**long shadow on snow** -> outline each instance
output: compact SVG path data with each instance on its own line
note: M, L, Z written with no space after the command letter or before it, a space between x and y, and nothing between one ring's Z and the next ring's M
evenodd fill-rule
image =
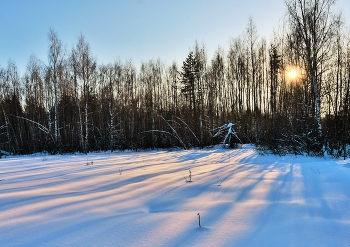
M49 195L38 195L31 197L27 197L17 198L14 200L9 200L6 202L2 202L0 209L1 208L3 210L20 206L32 204L57 199L61 199L77 197L82 197L85 195L90 195L94 193L101 193L108 191L112 191L119 188L129 184L142 182L146 180L157 176L166 174L173 173L173 171L165 171L151 174L141 175L122 180L114 183L110 183L106 185L98 186L94 186L97 184L89 185L94 188L76 191L72 192L60 193ZM67 206L72 206L91 200L89 199L83 199L72 202L60 204L57 204L53 206L38 209L37 211L33 211L33 214L37 213L41 213L48 212L57 208L63 207L63 205ZM71 182L76 182L75 180ZM96 200L96 198L93 199Z
M267 205L263 208L258 208L259 213L254 219L254 227L245 233L243 238L235 240L234 243L226 243L232 246L257 246L263 244L267 246L294 246L296 242L295 240L298 239L299 246L308 246L327 245L337 246L336 243L327 243L335 233L323 234L324 238L319 239L313 235L318 228L319 230L320 219L323 219L324 224L329 224L329 228L336 232L341 230L342 225L341 223L334 225L331 220L337 217L337 213L333 211L325 197L320 178L321 174L316 174L309 169L306 165L302 164L296 166L302 170L295 170L296 165L289 163L289 172L276 177L266 198ZM305 229L310 229L310 231L305 231ZM316 238L319 242L314 242Z
M26 242L22 245L19 244L18 246L42 246L44 242L44 246L81 246L81 241L85 242L84 246L95 246L101 244L100 246L104 246L103 242L104 243L113 246L117 246L120 244L118 240L123 236L118 236L118 232L116 230L120 224L124 224L127 220L128 217L121 218L120 216L108 216L104 217L100 217L93 219L84 219L77 222L73 221L69 221L68 223L63 225L59 224L51 226L44 235L39 233L35 232L35 237L32 237L32 240ZM99 234L109 235L109 239L102 239L96 236ZM71 242L62 242L67 239ZM89 239L93 239L93 241L89 242ZM94 234L90 235L92 231ZM93 231L91 230L93 227Z

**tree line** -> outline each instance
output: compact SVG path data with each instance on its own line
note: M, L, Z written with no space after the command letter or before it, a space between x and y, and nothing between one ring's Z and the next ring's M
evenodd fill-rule
M9 61L7 67L0 67L0 154L25 154L39 152L61 153L153 148L202 147L219 143L222 139L214 136L218 127L232 122L240 142L254 143L262 150L269 150L275 153L307 153L311 155L322 155L326 152L336 157L348 157L349 153L347 147L349 143L350 45L349 32L341 15L334 12L336 0L286 0L286 18L269 43L258 35L254 22L250 18L245 33L231 40L228 49L218 48L212 58L208 58L205 46L196 42L180 66L174 62L169 67L159 59L142 62L138 69L131 61L99 64L82 34L70 51L65 50L56 32L52 28L48 34L48 61L44 62L31 55L23 77L19 75L15 62Z

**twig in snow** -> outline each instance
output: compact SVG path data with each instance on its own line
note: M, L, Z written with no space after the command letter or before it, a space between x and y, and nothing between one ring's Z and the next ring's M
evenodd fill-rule
M45 156L42 156L42 161L47 161L48 158L47 155L43 155Z
M199 227L201 227L200 216L199 212L198 214L197 212L199 223Z
M215 194L219 186L221 186L221 185L228 177L233 176L231 175L235 172L233 171L223 179L217 186L213 194L213 200L215 196Z
M183 175L182 171L179 169L179 170L181 174L185 180L187 182L188 182L187 178Z
M307 165L316 175L317 173L313 168L312 168L308 165ZM317 167L318 175L319 173L320 175L320 172Z
M87 158L87 162L86 165L93 165L93 161L89 161Z
M217 186L221 186L222 183L235 172L233 171L223 179Z

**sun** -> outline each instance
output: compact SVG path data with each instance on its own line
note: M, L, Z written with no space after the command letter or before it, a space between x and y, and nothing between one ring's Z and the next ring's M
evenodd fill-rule
M298 73L295 69L291 69L293 70L290 70L287 74L290 79L296 79L298 75Z
M296 85L302 82L304 77L305 77L303 70L298 66L292 65L288 65L287 67L286 65L285 71L284 69L286 83L290 85Z

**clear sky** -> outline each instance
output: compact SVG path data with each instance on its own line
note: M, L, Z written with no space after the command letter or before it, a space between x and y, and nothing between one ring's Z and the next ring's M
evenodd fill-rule
M269 38L278 25L285 12L284 0L100 0L60 0L56 1L46 0L0 0L0 66L6 67L9 59L13 60L17 65L22 76L31 54L33 54L46 63L48 50L48 33L50 28L54 29L69 52L76 43L80 34L84 35L90 46L93 56L97 58L98 63L108 63L119 59L123 61L131 59L138 68L141 62L159 58L169 65L175 60L179 65L185 59L189 51L194 45L196 40L201 44L205 45L210 59L214 52L219 46L225 49L229 47L230 38L239 36L245 31L250 15L256 25L258 33L261 37ZM342 10L348 26L350 25L350 0L338 0L336 8Z

